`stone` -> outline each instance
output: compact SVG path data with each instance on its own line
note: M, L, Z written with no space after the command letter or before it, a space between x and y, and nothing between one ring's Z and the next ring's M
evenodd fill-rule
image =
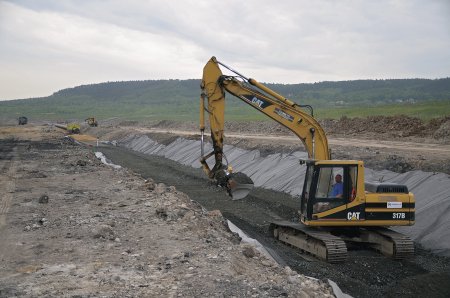
M93 235L93 238L102 238L111 240L115 240L115 235L114 231L111 226L107 225L102 225L92 231Z
M39 203L43 204L47 204L49 201L49 197L46 195L42 195L38 200Z
M257 256L257 252L255 248L252 246L244 246L244 247L242 251L243 255L247 257L248 258L253 258Z
M149 179L145 180L144 184L144 188L147 190L152 191L154 190L156 186L155 185L155 181L154 183L153 179Z

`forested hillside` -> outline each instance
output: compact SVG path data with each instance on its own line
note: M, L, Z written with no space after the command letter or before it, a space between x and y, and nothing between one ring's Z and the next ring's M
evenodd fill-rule
M200 80L159 80L112 82L80 86L61 90L47 97L6 101L0 102L0 116L4 118L26 115L38 119L82 119L91 115L98 118L121 117L129 119L154 119L193 120L197 119L200 90ZM266 84L272 89L300 104L308 104L315 107L319 117L339 117L343 115L355 116L359 115L403 113L429 118L450 113L450 78L431 80L423 79L381 80L366 80L331 82L323 82L311 84ZM227 103L227 113L232 120L246 119L264 119L264 116L248 108L243 108L245 104L229 96Z

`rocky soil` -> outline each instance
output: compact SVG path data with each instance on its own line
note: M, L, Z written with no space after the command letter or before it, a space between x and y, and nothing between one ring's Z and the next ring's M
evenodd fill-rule
M409 297L414 296L447 297L450 290L443 281L450 277L450 260L433 255L416 246L417 254L414 260L398 262L381 257L375 253L357 250L350 250L350 261L342 266L332 266L314 261L307 257L272 241L270 236L266 238L265 221L272 214L282 215L285 219L295 218L297 205L294 199L285 198L280 194L258 190L244 203L226 204L214 194L209 196L197 189L198 180L190 169L184 169L161 158L142 156L135 157L133 153L112 151L108 153L116 160L145 175L152 175L162 181L170 181L169 185L175 185L179 188L185 187L185 191L208 208L220 208L225 216L233 221L267 246L276 251L289 266L297 271L321 278L327 277L337 281L346 292L358 297ZM422 136L390 136L391 130L398 130L402 127L397 120L392 127L377 135L362 132L347 136L330 134L330 139L333 143L334 157L358 159L361 155L368 166L377 169L390 169L401 173L415 168L440 172L450 160L450 153L446 138L426 138ZM257 149L266 154L299 150L298 140L288 138L288 132L281 128L265 122L263 123L229 123L226 143L249 149ZM151 124L121 123L113 128L107 127L91 131L106 139L119 139L124 135L136 133L150 135L152 139L164 144L168 144L180 136L198 139L198 135L193 136L192 132L196 130L196 124L163 121ZM444 120L438 129L447 124ZM211 189L203 191L210 193ZM404 127L405 132L410 128Z
M205 209L173 186L156 183L124 168L116 169L103 164L96 158L92 149L79 146L64 138L62 133L52 128L28 125L23 127L0 127L0 297L256 297L333 297L330 286L324 281L308 278L286 267L281 266L248 244L241 243L240 238L229 230L225 220L219 211Z
M418 118L398 115L399 116L370 116L366 118L349 118L344 116L339 119L324 119L318 121L329 137L335 137L343 136L350 137L356 137L366 139L388 139L394 141L399 140L406 141L410 140L415 141L422 138L428 139L440 143L450 143L450 116L432 119L428 121L424 121ZM238 132L244 134L259 134L290 135L290 131L274 121L257 121L247 122L243 121L239 122L225 122L225 132ZM181 122L164 120L160 121L136 122L138 121L122 121L116 120L112 122L105 122L106 125L131 126L144 126L157 128L198 130L198 122Z
M99 148L104 153L116 163L123 165L141 174L145 177L151 177L160 182L175 186L199 202L208 210L219 209L223 215L237 225L247 233L261 242L281 264L286 264L298 272L321 279L328 278L336 281L345 292L357 297L373 297L375 292L377 297L411 297L411 293L417 296L438 297L447 297L450 292L450 286L439 281L450 278L450 259L434 255L417 246L414 258L401 261L397 261L383 256L376 252L363 247L349 246L349 259L341 264L330 264L323 262L275 240L269 231L269 223L280 219L298 221L298 213L299 203L298 198L282 193L259 188L253 189L249 196L242 200L234 201L229 198L224 191L210 184L200 169L182 165L174 161L159 155L149 155L119 147L111 146ZM160 142L168 142L173 141L174 136L164 138L160 136ZM173 147L165 152L170 156L175 157ZM407 282L414 279L413 285Z
M51 127L28 125L24 127L0 126L0 297L178 297L279 297L333 297L327 278L333 278L347 292L357 297L411 297L419 295L434 297L447 297L450 292L447 281L450 276L450 260L435 256L419 248L415 261L389 261L373 252L350 250L351 262L342 265L332 265L317 261L271 239L264 231L264 214L280 213L295 216L296 201L286 197L286 204L276 204L269 200L285 195L257 190L255 196L235 211L237 205L229 206L216 191L214 201L203 195L193 183L206 184L190 169L180 170L179 166L163 160L147 158L122 157L117 160L135 162L127 168L115 169L100 162L95 156L92 148L85 148L63 138L63 133ZM449 118L444 118L425 123L406 117L375 117L368 122L358 119L329 120L322 123L330 138L335 158L363 159L368 167L393 170L400 172L418 169L450 173L449 138ZM249 149L258 149L264 154L300 150L298 140L288 140L290 132L275 123L266 122L227 123L227 133L281 137L278 139L253 139L245 137L227 137L227 143ZM197 133L197 124L166 121L142 123L113 120L99 123L99 128L86 129L90 134L101 139L117 139L131 133L146 133L162 143L169 143L179 136L175 133L157 133L154 129L181 130ZM286 262L278 264L248 244L241 243L238 236L230 231L218 207L230 208L222 213L277 252ZM262 210L248 217L250 207ZM180 185L187 182L186 192ZM260 198L269 198L267 203ZM319 278L314 280L304 275Z

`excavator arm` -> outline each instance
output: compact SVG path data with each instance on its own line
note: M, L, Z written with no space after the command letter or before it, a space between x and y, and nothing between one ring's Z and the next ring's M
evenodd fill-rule
M242 181L235 181L238 179L230 179L230 170L223 163L224 156L223 151L225 99L226 92L233 95L292 131L303 143L310 159L329 160L330 156L327 139L325 133L318 122L303 109L310 106L301 106L286 98L253 79L249 79L212 57L204 67L201 87L202 91L200 102L200 128L202 135L202 153L201 162L204 170L210 178L216 180L218 184L226 187L234 199L234 191L230 189L230 185L250 184L248 179L243 178L241 173L239 177ZM208 115L213 145L213 151L205 156L204 149L205 111ZM224 76L219 66L223 66L233 72L237 76ZM214 155L215 159L215 164L211 170L206 160ZM241 197L244 192L240 192Z

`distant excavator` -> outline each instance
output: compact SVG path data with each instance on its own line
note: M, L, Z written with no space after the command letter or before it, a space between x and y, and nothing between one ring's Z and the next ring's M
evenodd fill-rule
M91 127L97 127L98 125L98 123L96 119L94 118L96 117L90 117L86 119L85 118L85 122Z
M308 105L299 105L253 79L246 77L212 57L204 67L201 85L200 112L201 152L201 162L204 172L217 184L225 188L233 199L244 199L254 186L252 180L243 173L232 173L230 164L222 162L225 157L223 150L224 130L225 93L229 93L292 131L302 142L308 154L309 159L300 161L300 165L306 165L306 173L299 205L300 222L279 221L271 223L271 230L277 239L306 251L321 259L334 263L344 261L347 256L346 241L364 243L387 255L400 259L409 258L414 252L414 244L409 237L386 228L390 226L406 226L413 225L415 221L415 198L405 185L385 183L370 184L364 182L364 165L362 161L354 160L332 160L327 138L323 129L313 116L313 108ZM204 148L205 113L208 115L213 145L213 151L205 155ZM219 65L234 73L234 76L223 75ZM211 169L206 160L215 156L215 164Z
M63 129L73 134L79 134L80 132L80 125L77 123L70 123L66 125L60 124L54 124L56 128L57 127Z
M26 125L28 122L28 118L24 116L22 116L18 118L18 125Z

